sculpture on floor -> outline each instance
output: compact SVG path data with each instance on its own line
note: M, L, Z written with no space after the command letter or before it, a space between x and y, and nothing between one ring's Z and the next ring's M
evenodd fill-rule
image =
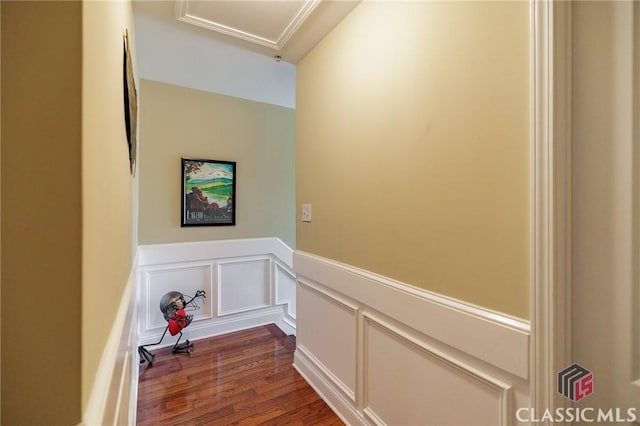
M185 312L199 309L196 299L201 297L205 299L206 295L205 290L198 290L195 295L186 302L185 295L177 291L171 291L162 296L160 303L160 310L168 324L158 342L139 346L138 351L140 358L140 363L148 362L152 366L155 355L145 348L147 347L161 344L168 330L172 337L179 334L178 338L172 350L173 353L190 353L193 345L189 340L179 343L182 336L182 330L192 322L193 315Z

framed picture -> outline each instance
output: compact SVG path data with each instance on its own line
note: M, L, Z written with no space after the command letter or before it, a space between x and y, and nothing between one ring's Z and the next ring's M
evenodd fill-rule
M137 95L133 70L133 66L129 46L128 32L126 29L123 38L124 45L123 70L124 107L125 128L127 139L131 174L135 176L135 171L137 147Z
M182 180L182 213L181 226L235 226L236 172L236 162L201 159L192 159L182 158L181 170Z

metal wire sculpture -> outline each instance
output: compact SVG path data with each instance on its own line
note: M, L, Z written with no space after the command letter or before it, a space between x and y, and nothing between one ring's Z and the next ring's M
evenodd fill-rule
M172 291L163 295L160 301L160 310L168 324L158 342L139 346L138 349L141 364L146 361L151 366L156 356L145 347L160 345L168 330L172 337L179 333L178 338L172 350L173 353L183 353L190 354L193 344L187 339L184 343L179 343L182 336L182 330L190 324L193 319L193 315L185 312L199 309L196 299L201 297L205 299L206 295L205 290L198 290L195 295L186 302L185 295L177 291Z

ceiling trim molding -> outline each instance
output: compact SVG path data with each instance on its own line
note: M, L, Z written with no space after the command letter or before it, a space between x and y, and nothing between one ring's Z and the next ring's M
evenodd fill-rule
M290 39L315 9L317 7L321 0L308 0L283 32L280 37L277 43L278 49L282 49Z
M282 49L322 0L307 0L302 7L282 32L276 41L248 32L200 17L195 15L189 14L188 9L189 0L176 0L176 19L183 22L191 24L233 37L279 51Z

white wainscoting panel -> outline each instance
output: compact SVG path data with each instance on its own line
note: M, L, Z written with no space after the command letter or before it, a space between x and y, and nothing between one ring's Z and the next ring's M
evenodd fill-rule
M145 326L146 330L157 329L165 330L167 323L160 310L160 301L163 295L171 291L178 291L187 296L192 296L199 290L205 290L209 296L212 278L212 263L194 263L171 265L146 269L144 284L145 302L143 310L145 317ZM209 297L204 299L196 299L200 309L188 312L193 315L194 320L211 319L213 315L211 301Z
M206 291L206 299L197 299L199 309L188 312L193 315L193 322L183 330L184 338L193 340L274 322L288 334L296 334L295 303L295 275L292 270L292 250L276 237L254 239L167 244L144 246L139 247L138 279L139 327L139 344L148 344L158 342L167 325L160 311L159 302L162 296L169 291L177 291L190 296L200 289ZM158 347L173 345L176 338L167 335Z
M295 275L291 269L280 262L276 260L272 264L272 279L275 284L274 304L283 306L285 310L282 320L281 327L286 332L287 328L296 330L296 279ZM288 333L295 334L295 331Z
M383 320L366 316L364 334L365 338L364 381L367 388L363 389L364 413L373 423L396 425L420 425L427 419L430 424L458 426L469 423L471 412L475 426L491 426L507 424L510 395L510 386L473 369L457 360L424 345Z
M298 291L300 295L300 309L304 314L297 319L301 330L305 330L302 340L297 340L299 350L307 355L336 387L355 403L356 373L357 306L329 292L321 290L309 283L299 281ZM331 345L326 345L327 341L331 341Z
M516 423L514 408L531 406L528 376L529 344L530 332L528 323L410 286L378 275L297 250L294 254L294 268L298 279L297 304L299 312L297 319L297 346L293 365L300 373L346 423L352 425L508 425Z
M257 259L244 259L231 261L217 262L218 316L222 316L236 313L249 311L270 306L270 258L259 258Z
M86 409L83 415L82 425L133 425L136 421L138 372L136 324L135 275L135 261L121 299L117 314L104 350Z
M296 277L290 270L278 262L274 262L274 268L276 288L275 303L279 305L287 305L287 310L286 314L292 319L296 320Z

